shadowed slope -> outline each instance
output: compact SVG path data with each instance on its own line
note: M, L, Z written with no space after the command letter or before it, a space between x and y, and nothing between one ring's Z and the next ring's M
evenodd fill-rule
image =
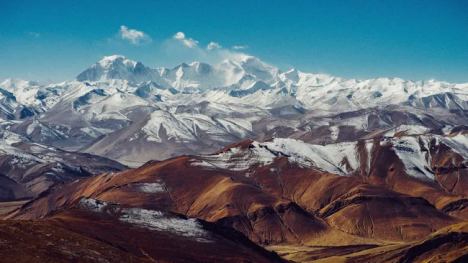
M468 223L462 223L446 227L430 235L422 241L408 245L404 247L378 253L363 255L357 255L348 259L347 262L436 262L466 262L468 259Z
M303 168L289 162L283 157L278 158L271 164L261 167L253 168L248 172L222 169L211 166L202 166L205 157L179 157L161 162L149 163L137 169L114 174L104 174L97 177L58 186L11 214L6 218L25 219L37 219L49 217L61 208L85 196L105 201L122 203L134 207L164 211L170 211L231 227L242 232L255 242L262 244L271 244L340 245L418 240L437 229L459 221L439 211L423 199L405 195L355 179ZM222 156L222 152L214 156Z

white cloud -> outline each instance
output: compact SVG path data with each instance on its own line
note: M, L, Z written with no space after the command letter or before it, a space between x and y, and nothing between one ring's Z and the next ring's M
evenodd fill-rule
M180 62L200 61L215 64L227 59L232 60L239 60L243 59L248 55L239 50L235 50L231 47L228 48L222 47L220 43L213 41L208 44L205 43L201 44L189 37L184 32L178 32L165 40L161 46L161 50L160 59L166 59L175 65L182 63Z
M122 25L120 30L119 31L120 36L121 34L122 39L126 39L130 41L133 44L137 45L145 43L149 43L153 40L146 34L144 32L133 29L128 29L126 26Z
M209 51L214 49L218 49L222 47L217 43L215 42L211 42L207 45L206 50Z
M185 39L185 34L183 32L179 32L177 33L172 37L175 39L180 39L178 40Z
M244 59L250 55L248 55L242 52L230 50L231 49L223 49L225 48L217 50L218 57L222 59L220 60L225 60L227 59L236 61Z
M198 43L199 42L191 38L187 39L185 39L182 41L184 45L190 48L196 47Z
M187 47L192 48L196 47L198 43L199 42L191 38L186 38L185 34L182 32L178 32L172 37L175 39L181 41L182 44Z
M240 49L245 49L248 47L246 46L234 46L231 48L239 50Z
M40 36L40 33L34 32L29 32L29 35L32 36L36 37L36 38Z

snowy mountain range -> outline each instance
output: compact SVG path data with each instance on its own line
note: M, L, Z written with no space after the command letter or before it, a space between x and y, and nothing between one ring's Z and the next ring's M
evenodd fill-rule
M339 78L323 74L304 73L294 69L284 72L263 62L258 58L245 55L236 60L226 60L216 65L198 62L183 63L174 68L159 68L153 69L119 55L106 57L79 74L75 80L52 84L42 85L38 82L8 79L0 84L0 125L1 129L25 138L32 142L49 145L67 150L91 153L114 159L129 165L139 165L151 159L162 159L183 154L202 153L211 153L229 144L249 138L264 140L276 137L292 138L315 144L329 143L373 138L399 132L410 134L420 134L429 132L441 135L464 129L468 123L465 112L468 108L468 84L455 84L433 80L417 82L395 78L384 78L363 80Z
M338 258L356 262L421 262L438 258L464 259L468 246L468 84L453 84L434 80L418 82L386 78L363 80L338 78L323 74L313 74L292 70L284 72L254 57L246 56L212 65L200 62L184 63L174 68L150 68L119 55L114 55L97 62L70 81L52 84L8 79L0 84L0 217L6 246L28 247L3 256L13 262L24 260L24 251L49 252L41 258L63 258L67 262L75 258L96 259L123 262L165 260L169 262L216 261L286 262L279 257L296 262ZM1 206L8 201L16 201L9 206ZM64 241L74 245L64 249Z

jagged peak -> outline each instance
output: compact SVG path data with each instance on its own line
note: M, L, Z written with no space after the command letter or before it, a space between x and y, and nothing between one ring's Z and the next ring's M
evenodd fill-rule
M121 55L112 55L110 56L106 56L101 60L97 63L94 65L98 64L102 67L105 68L115 64L116 63L121 63L125 65L126 66L135 67L137 63L137 62L127 59L125 56Z
M2 83L1 81L0 86L7 88L15 88L29 85L32 86L37 86L40 84L36 81L26 80L20 79L6 78Z
M245 56L240 56L239 61L244 62L249 62L251 61L260 62L262 61L258 58L253 56L247 55L243 55Z
M242 65L251 64L256 64L256 63L265 65L269 66L257 57L244 54L237 54L232 56L228 59L223 60L219 65L228 64L235 66L242 67Z
M121 55L113 55L109 56L105 56L101 61L108 61L123 60L128 59L125 56Z
M283 81L287 80L301 84L308 81L313 81L322 83L331 81L340 82L355 82L374 83L378 85L399 85L402 83L413 83L420 86L429 85L437 85L446 86L452 83L443 82L432 79L418 82L396 78L380 78L356 80L350 79L336 78L330 75L321 73L316 74L303 72L293 68L284 72L254 56L241 53L231 55L231 56L218 64L211 64L198 61L194 61L190 63L182 63L172 69L166 68L150 69L149 71L152 78L157 75L162 78L166 78L165 74L170 71L176 70L180 71L179 74L187 69L193 70L201 74L208 74L213 69L221 74L226 74L226 78L230 80L222 83L230 85L243 79L243 75L251 74L255 75L258 79L265 80L270 84L280 79ZM83 75L77 80L92 80L96 81L108 79L105 77L101 79L99 75L118 72L124 74L108 74L113 78L125 78L129 74L133 74L134 71L143 72L147 69L142 63L131 60L122 55L117 54L104 57L86 70L90 73ZM133 76L129 79L134 82Z
M283 74L298 73L299 71L294 68L290 69L290 70L283 73Z

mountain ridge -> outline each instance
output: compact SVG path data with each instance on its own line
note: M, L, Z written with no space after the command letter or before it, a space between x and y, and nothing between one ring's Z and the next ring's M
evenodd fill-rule
M173 68L148 68L140 62L133 61L121 55L106 56L78 75L77 79L55 84L41 85L36 82L7 80L0 84L0 99L3 103L0 109L0 127L32 141L70 150L87 151L128 163L137 160L136 166L152 159L163 159L186 153L196 154L213 152L231 143L248 138L292 137L315 143L320 139L316 135L328 132L334 136L321 137L327 142L351 141L375 134L383 135L385 130L408 128L411 133L434 131L438 134L444 134L468 125L464 117L468 108L468 84L454 84L432 80L415 82L394 78L383 78L364 80L344 79L324 74L312 74L294 70L284 72L263 62L258 58L246 55L234 60L227 60L215 65L199 62L183 63ZM153 120L158 133L145 132L143 120ZM116 148L108 148L109 140ZM150 116L160 110L163 114ZM312 133L315 139L310 141Z
M1 175L0 201L32 199L4 215L0 230L8 235L8 244L38 250L36 241L18 240L13 234L18 226L35 230L40 241L53 230L55 243L69 233L66 240L76 240L74 248L59 246L49 254L40 254L42 258L58 257L72 259L84 254L90 262L96 257L130 259L180 261L252 261L267 262L288 260L301 261L321 259L377 262L409 259L416 262L441 254L457 260L465 257L467 242L456 242L467 236L468 196L468 84L454 84L432 80L417 82L386 78L364 80L344 79L324 74L311 74L294 70L283 72L251 56L214 65L199 62L183 63L171 69L161 68L152 69L119 55L106 57L79 74L76 80L46 85L35 82L8 80L0 84L0 168L8 173ZM98 254L88 251L91 246L98 248ZM10 254L12 259L23 254ZM263 248L279 252L280 256ZM430 247L434 243L442 248Z

